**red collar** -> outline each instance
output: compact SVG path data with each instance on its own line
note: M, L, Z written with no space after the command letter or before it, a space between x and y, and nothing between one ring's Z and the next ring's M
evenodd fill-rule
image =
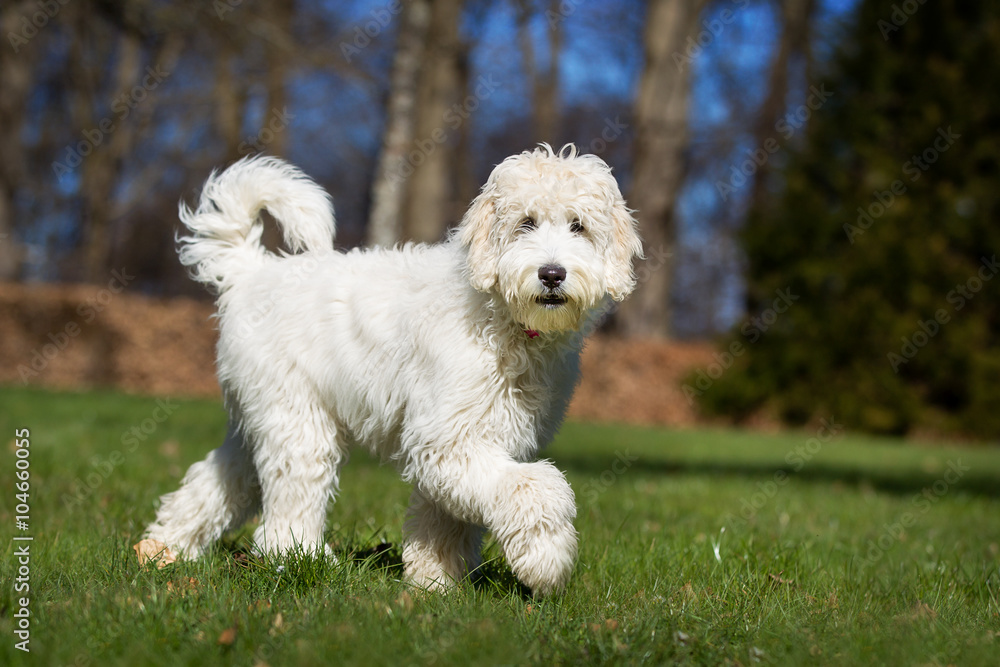
M538 331L531 329L525 329L524 331L526 335L527 335L529 339L533 339L540 336L540 334Z

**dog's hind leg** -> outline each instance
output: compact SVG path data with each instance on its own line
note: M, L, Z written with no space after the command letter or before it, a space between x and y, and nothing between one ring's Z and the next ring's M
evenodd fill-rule
M336 427L332 416L320 406L305 405L294 408L280 403L267 406L265 414L257 414L253 420L254 444L254 461L261 486L262 502L262 521L253 538L263 552L282 553L297 548L307 552L330 552L323 539L328 501L336 493L340 466L345 457L337 438Z
M192 465L186 473L178 490L162 496L155 522L147 528L146 537L158 540L186 558L196 558L209 545L220 537L225 531L239 527L258 511L260 503L260 492L252 461L240 435L231 425L222 446L214 450L203 460Z
M412 493L404 530L403 560L407 579L416 585L431 590L451 587L479 566L481 562L481 546L484 528L461 521L442 510L416 489Z

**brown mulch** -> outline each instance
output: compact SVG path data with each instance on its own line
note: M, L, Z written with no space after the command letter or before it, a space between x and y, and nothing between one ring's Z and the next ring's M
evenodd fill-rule
M123 292L117 293L106 287L79 285L32 285L0 283L0 383L33 385L71 389L110 386L134 393L179 396L218 396L214 362L215 333L210 318L214 311L212 304L185 298L158 299ZM713 350L711 344L625 340L597 337L588 342L582 361L583 376L568 413L578 419L686 427L700 422L697 412L681 392L680 384L690 371L711 363Z
M0 284L0 382L7 384L26 384L69 389L108 386L134 393L191 396L218 395L219 391L214 375L214 355L215 335L209 317L214 311L212 304L183 298L158 299L124 293L115 294L111 289L86 285L40 285Z
M580 419L688 427L700 423L698 413L681 391L681 385L690 372L711 364L714 347L709 344L615 339L598 337L589 341L582 357L582 379L569 409L569 415Z

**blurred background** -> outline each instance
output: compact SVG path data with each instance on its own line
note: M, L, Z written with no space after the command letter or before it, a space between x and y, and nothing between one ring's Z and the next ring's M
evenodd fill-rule
M680 425L727 420L760 426L815 423L832 415L848 428L878 433L996 439L1000 434L1000 376L997 184L1000 143L1000 7L989 2L833 0L557 0L183 1L5 0L0 11L0 362L0 382L65 386L109 385L144 393L215 393L209 297L185 277L174 252L178 200L193 201L210 170L259 151L288 158L333 193L340 247L438 240L456 223L496 162L544 141L556 146L571 142L611 163L647 243L638 290L603 326L584 359L584 383L572 410L575 417Z

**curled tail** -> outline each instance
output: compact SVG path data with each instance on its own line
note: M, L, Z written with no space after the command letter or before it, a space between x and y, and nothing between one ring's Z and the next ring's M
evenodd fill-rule
M188 267L193 278L220 293L229 288L240 273L258 267L269 254L261 243L263 225L259 218L260 210L265 209L277 220L286 245L292 252L309 251L332 251L335 228L332 202L328 194L298 168L274 157L251 157L240 160L221 173L212 172L205 184L196 210L192 211L182 202L179 208L180 219L192 234L178 238L178 252L181 263Z

